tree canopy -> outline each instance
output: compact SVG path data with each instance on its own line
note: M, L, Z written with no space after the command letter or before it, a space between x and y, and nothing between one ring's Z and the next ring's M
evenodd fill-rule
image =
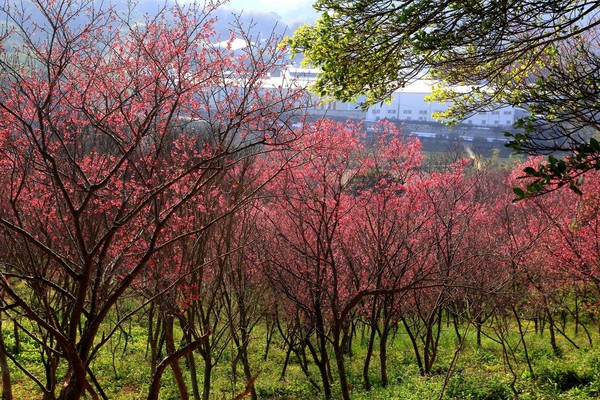
M453 105L443 116L457 121L472 113L505 105L526 108L531 116L518 122L525 134L514 135L511 147L523 152L547 153L565 151L571 158L553 159L526 174L533 180L524 194L532 195L568 184L576 189L578 177L587 170L600 168L598 161L600 149L591 138L598 133L600 62L598 51L599 1L575 1L553 0L540 2L527 0L458 1L454 0L354 0L350 1L318 0L314 7L323 14L314 26L302 26L288 42L294 52L303 52L308 63L322 69L314 89L321 95L349 101L365 94L364 108L383 100L415 79L427 76L440 82L432 96L434 100L451 101Z

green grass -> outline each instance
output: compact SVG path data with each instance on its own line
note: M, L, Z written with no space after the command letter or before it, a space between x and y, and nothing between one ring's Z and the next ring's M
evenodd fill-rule
M507 341L514 350L507 359L502 353L500 345L487 338L477 347L473 328L469 331L453 368L449 367L457 349L457 342L453 330L449 327L443 329L438 357L431 376L420 377L407 334L400 330L388 348L388 387L381 386L378 352L373 355L370 371L372 391L364 391L362 376L365 347L358 336L353 342L353 356L345 360L353 399L434 399L495 400L516 398L515 391L520 399L532 400L561 399L600 399L600 350L596 347L590 348L581 337L575 339L581 348L577 350L562 337L557 338L561 351L559 356L555 355L550 346L547 331L543 336L530 331L526 337L534 377L529 371L517 330L511 328ZM145 399L150 379L146 350L147 336L144 326L133 324L107 344L93 364L93 369L108 397L117 400ZM265 341L263 324L256 328L250 345L251 365L259 376L256 382L257 393L261 399L279 399L318 400L324 397L310 385L293 354L284 379L279 380L285 353L281 338L275 337L270 349L268 358L264 361ZM237 385L232 385L231 354L228 346L213 372L212 399L231 399L245 388L241 364L237 372ZM35 344L22 339L18 359L33 370L39 377L44 376ZM14 369L12 374L16 399L38 399L40 394L23 373ZM167 370L162 380L161 399L178 399L179 395L171 371ZM10 330L3 332L9 351L14 345L14 339ZM202 381L202 362L200 356L196 354L199 381ZM318 383L318 370L312 364L309 369ZM183 360L180 362L189 385L189 373ZM333 388L334 398L339 397L339 387L335 381Z

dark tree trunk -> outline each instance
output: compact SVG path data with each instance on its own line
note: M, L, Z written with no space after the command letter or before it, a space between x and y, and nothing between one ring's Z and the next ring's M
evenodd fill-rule
M151 304L148 315L148 344L150 351L150 374L151 376L155 374L158 361L160 357L160 343L162 335L163 330L161 324L161 319L157 317L155 325L155 318L156 314L154 304Z
M147 400L158 400L159 396L161 379L167 367L171 366L176 363L183 357L197 349L208 340L208 335L206 335L167 355L157 366L156 372L152 377L147 398Z
M15 342L14 346L14 350L13 350L15 355L19 354L21 352L19 328L17 323L16 320L13 323L13 328L14 342Z
M275 324L271 321L270 322L270 317L266 317L266 327L267 331L265 348L265 352L263 358L264 362L265 361L267 360L270 348L270 344L271 344L275 328ZM289 358L289 354L288 352L288 356Z
M165 334L165 343L168 354L172 354L175 353L174 335L174 317L171 315L167 315L164 319L163 325ZM171 363L171 368L177 384L181 400L189 400L189 396L183 375L178 360L176 360Z
M385 325L381 331L379 347L380 353L379 351L380 366L381 382L382 386L386 387L388 383L387 370L387 342L389 334L389 328Z
M482 345L482 330L483 322L480 314L478 314L475 319L476 332L477 340L477 346L479 349Z
M423 376L426 374L419 348L415 334L412 331L406 320L403 316L401 319L412 344L420 375Z
M322 334L317 334L318 352L317 351L309 340L306 341L307 346L319 371L322 383L322 388L323 394L327 400L332 399L331 385L327 369L327 356L326 343Z
M528 352L527 344L525 340L524 332L522 328L521 318L519 316L517 311L515 307L513 305L512 309L513 313L517 322L518 327L521 341L523 345L524 353L530 374L532 380L535 380L535 375L532 366L530 358Z
M2 380L2 400L13 400L12 389L12 383L11 376L8 363L6 349L3 337L2 326L2 319L0 315L0 368Z
M279 380L282 381L285 379L285 376L290 357L292 351L292 347L291 346L287 346L287 349L286 354L282 368L280 375Z
M211 378L212 372L212 368L213 366L209 356L208 360L205 359L204 368L204 376L202 396L202 400L209 400L210 398Z
M257 400L256 390L253 383L253 377L251 373L251 369L248 354L248 346L250 339L250 323L248 319L245 299L242 296L244 295L238 295L237 299L239 318L239 326L241 339L241 343L238 343L238 350L242 365L246 382L250 391L251 399L253 400ZM236 336L232 332L232 336Z
M550 336L550 343L554 354L558 355L560 351L557 345L555 332L554 325L554 321L551 313L549 309L547 308L546 307L546 312L548 319L548 325Z
M344 357L344 350L339 338L340 332L335 333L333 344L334 351L340 384L341 395L343 400L351 400L349 391L349 387L345 368Z
M460 332L459 325L459 321L458 316L456 312L452 312L452 321L456 337L457 337L457 341L458 343L462 342L462 338Z
M369 376L369 371L370 363L373 351L376 334L376 328L374 325L376 320L374 317L371 321L371 327L369 336L367 344L367 348L363 368L363 378L364 386L366 391L371 391L371 384Z
M186 362L188 366L189 370L193 396L194 400L201 400L199 388L199 383L197 377L197 371L195 359L193 353L191 353L186 356Z
M322 391L321 388L312 376L308 368L308 361L306 355L305 346L303 345L297 350L293 350L298 360L302 370L305 375L311 384L316 389L320 392Z
M438 307L438 310L433 312L431 318L427 321L425 342L424 349L424 358L425 374L430 374L432 371L434 363L437 357L437 353L440 335L441 334L442 314L442 309Z

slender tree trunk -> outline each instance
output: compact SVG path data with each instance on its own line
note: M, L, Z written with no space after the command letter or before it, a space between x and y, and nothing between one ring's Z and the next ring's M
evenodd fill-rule
M382 386L386 387L388 383L387 370L387 342L389 334L389 328L387 324L381 330L379 346L380 371L381 377L381 382Z
M579 331L579 296L580 295L576 294L575 299L575 305L574 316L575 328L574 332L576 336L578 335Z
M12 381L7 358L6 353L6 349L3 337L2 326L2 319L0 315L0 366L2 381L2 400L13 400L12 389Z
M64 386L60 396L59 395L59 400L79 400L81 397L85 389L83 383L79 382L76 378L72 377Z
M19 354L21 351L19 328L16 320L14 320L13 323L13 327L14 343L14 350L13 350L15 355Z
M303 345L298 349L292 348L292 350L296 356L303 372L313 387L319 392L323 391L316 381L315 381L310 372L308 368L308 363L304 346Z
M345 355L349 357L353 357L353 340L356 333L356 325L352 317L350 322L349 329L345 330L343 335L342 344L343 350Z
M292 350L291 346L288 346L286 353L286 354L282 368L279 379L281 381L285 380L285 376L290 357Z
M476 331L477 341L477 347L481 349L482 343L482 326L483 324L482 319L480 314L478 313L475 320Z
M274 322L269 322L270 317L266 317L266 327L267 331L265 348L265 352L263 357L263 361L267 360L274 332L275 326Z
M241 339L241 343L239 345L239 352L247 385L249 385L251 400L257 400L256 390L253 384L249 384L253 379L248 354L248 345L250 340L249 321L248 321L246 304L245 300L241 294L238 294L237 298L239 318L239 326Z
M442 310L440 307L427 322L426 333L426 337L424 349L425 374L431 373L435 361L437 357L437 350L441 331L442 317Z
M376 327L373 325L376 323L376 319L374 317L371 321L371 327L367 345L367 347L363 369L363 378L364 386L366 391L371 391L371 384L369 376L369 371L370 363L373 351L376 334Z
M585 324L580 322L581 329L584 331L588 340L588 343L590 347L593 347L593 340L591 335Z
M323 387L323 391L326 399L332 399L331 384L331 374L329 368L329 359L327 351L327 343L323 318L321 311L320 304L316 304L315 309L316 313L315 318L316 337L318 344L319 356L317 357L313 349L308 341L307 342L317 365L321 376Z
M152 376L156 371L157 364L160 357L159 352L159 343L162 331L162 328L160 324L161 319L159 318L156 319L156 326L155 323L155 319L154 318L156 314L154 304L151 304L148 315L148 344L150 351L150 375Z
M196 360L193 352L186 355L186 364L189 370L190 376L190 381L194 400L201 400L201 396L199 386L197 371ZM191 343L193 340L193 335L191 327L195 326L196 322L194 318L194 314L190 309L187 310L186 317L179 318L180 325L185 335L184 339L185 343Z
M160 384L163 375L166 368L179 361L179 359L196 350L208 340L208 335L206 335L167 355L157 366L156 372L152 377L148 393L147 400L159 400Z
M205 359L204 367L204 371L203 378L204 378L203 383L202 400L209 400L210 398L211 379L212 371L212 362L209 356L208 360Z
M456 312L452 312L452 321L456 337L457 337L457 341L458 343L462 342L462 339L460 331L459 326L458 314Z
M191 385L192 387L192 391L194 400L201 400L199 388L199 383L197 377L197 370L195 360L193 353L191 353L186 356L186 361L189 368Z
M401 319L407 333L408 334L412 344L416 359L419 370L420 375L423 376L426 374L419 348L416 338L406 320L403 316Z
M57 397L55 395L55 391L57 384L57 377L56 373L58 361L53 353L49 352L44 367L45 367L46 383L46 391L44 394L44 400L53 400Z
M566 331L566 327L568 314L566 310L562 309L561 311L560 309L560 315L561 329L563 332Z
M169 354L173 354L175 352L174 335L174 317L171 315L165 315L163 326L165 330L165 341L166 349ZM183 375L178 360L171 363L171 368L173 372L178 388L180 397L181 400L189 400L189 396Z
M554 325L554 321L550 311L549 308L546 308L546 312L548 319L548 325L550 336L550 343L554 354L558 355L560 350L559 349L557 345L555 332Z
M92 371L88 366L88 374L94 386L98 392L96 395L95 392L91 386L88 390L94 399L102 397L101 398L104 400L108 400L108 398L106 394L102 388L99 382L95 376L92 372Z
M247 350L248 349L244 348L244 353L241 358L243 367L244 374L246 379L246 383L248 384L253 380L253 376L251 374L250 364L248 359ZM249 385L251 398L253 400L257 400L257 397L256 390L253 383Z
M318 352L310 342L308 339L306 342L308 347L311 353L316 366L318 368L322 383L322 388L324 396L328 400L332 398L331 385L327 369L327 365L326 358L328 357L326 347L326 343L322 334L318 333L317 332Z
M524 333L522 327L521 319L520 318L515 307L513 305L512 309L513 311L513 315L514 315L517 322L521 341L523 344L524 353L530 374L530 375L533 380L535 379L535 375L532 366L530 358L528 352L527 344L525 340Z
M265 347L265 354L263 357L263 361L267 361L267 359L269 356L269 351L271 347L271 343L273 340L273 335L275 332L275 324L276 323L271 320L271 314L270 314L266 316L265 321L267 328L267 333Z
M365 359L363 367L363 378L364 386L366 391L371 391L371 384L369 376L369 369L374 347L375 338L378 328L377 323L380 313L380 308L378 307L379 299L378 297L374 297L372 301L371 313L370 322L370 329L366 352ZM363 333L364 336L364 330Z
M334 341L333 343L334 351L340 384L341 395L343 400L351 400L350 396L349 389L345 367L344 358L344 350L339 338L340 332L336 332L338 333L334 333Z

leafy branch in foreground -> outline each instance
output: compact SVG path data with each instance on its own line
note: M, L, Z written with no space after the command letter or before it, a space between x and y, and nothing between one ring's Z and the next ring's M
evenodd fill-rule
M563 152L576 159L553 165L566 166L565 175L552 175L554 169L538 169L538 173L552 173L546 177L540 176L538 194L565 184L594 167L598 152L588 141L599 132L600 58L597 47L600 3L596 1L549 0L541 2L526 0L499 1L413 0L394 1L380 0L373 1L357 0L350 1L318 0L314 7L323 14L315 25L301 27L287 42L293 51L304 53L307 63L321 69L314 89L321 95L348 101L365 94L365 108L383 100L412 81L426 76L440 82L430 99L453 104L442 116L448 120L458 121L473 113L505 106L519 107L528 112L536 122L510 145L523 153L547 154L554 152Z

